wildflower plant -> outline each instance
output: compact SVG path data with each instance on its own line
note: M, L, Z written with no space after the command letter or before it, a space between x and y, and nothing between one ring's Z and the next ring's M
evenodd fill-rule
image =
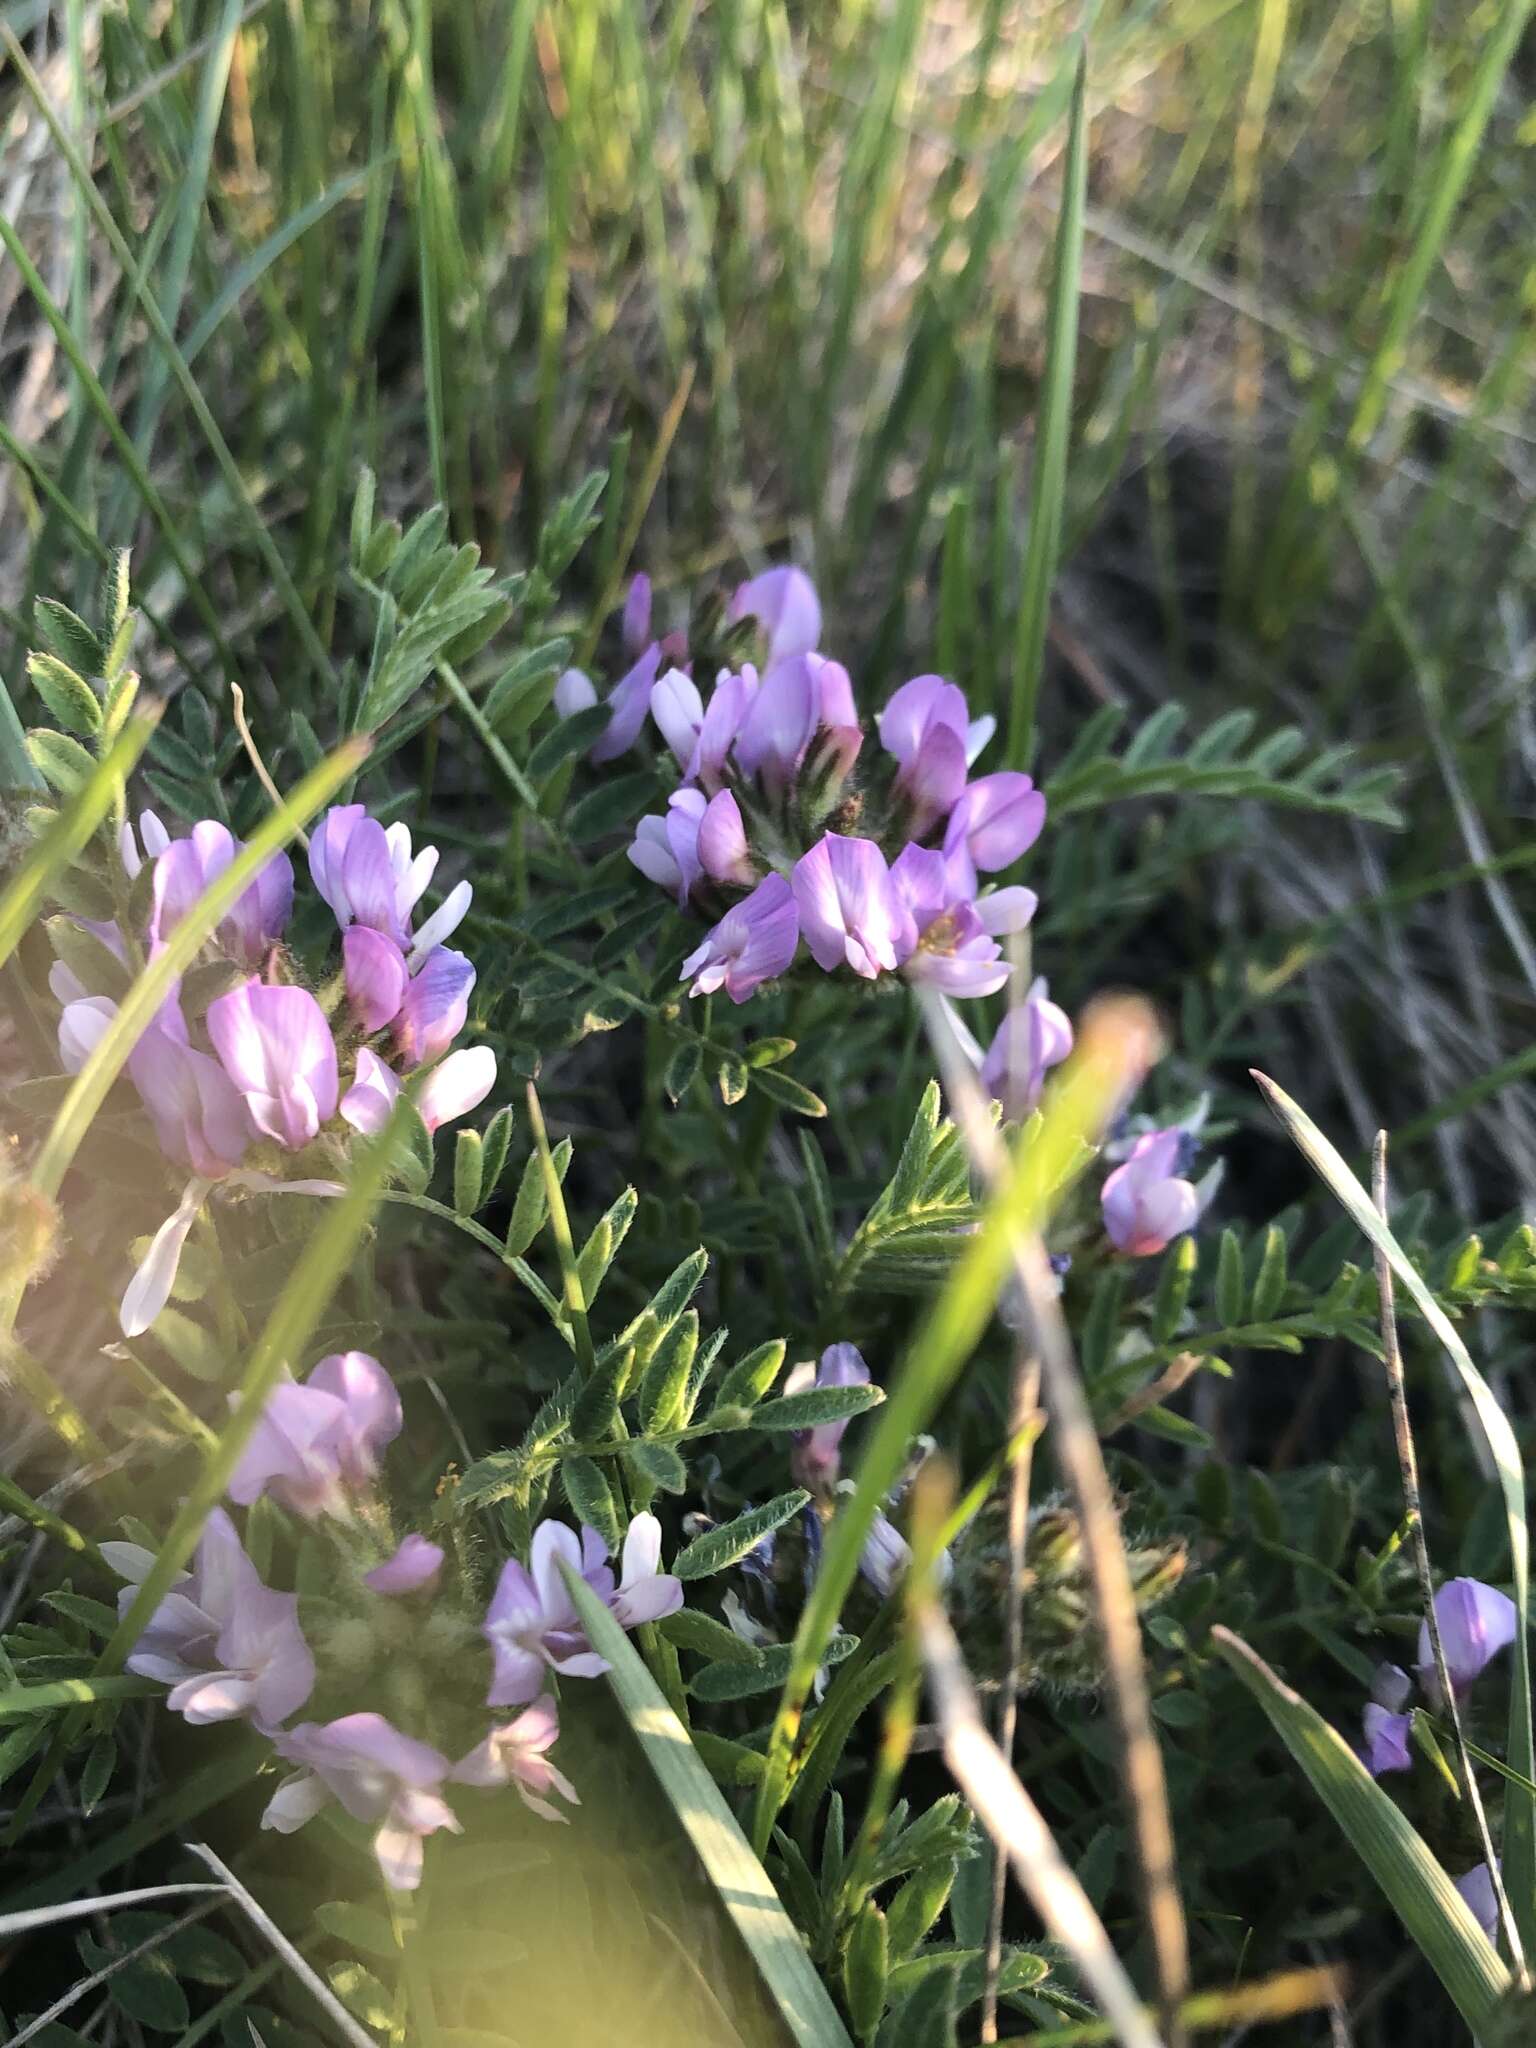
M1405 243L1305 395L1271 545L1255 547L1256 476L1233 481L1230 552L1253 586L1223 591L1216 704L1176 601L1164 627L1202 714L1165 701L1158 661L1105 676L1051 589L1134 443L1137 536L1176 556L1151 377L1166 309L1137 281L1135 360L1076 361L1091 102L1074 45L1022 96L987 17L920 264L885 259L914 221L893 176L934 51L920 8L836 25L837 67L784 61L821 32L768 7L716 30L697 78L688 13L515 9L488 34L426 9L369 22L104 19L67 25L68 120L8 29L24 147L57 146L71 206L29 155L12 187L68 223L68 262L34 265L9 218L0 235L45 323L4 436L26 472L27 586L3 612L28 732L0 691L7 1141L0 1172L0 1374L17 1447L0 1487L5 2036L359 2041L465 2048L519 2038L914 2048L1012 2038L1154 2040L1341 2005L1345 1958L1369 1987L1350 2023L1391 2040L1404 2008L1493 2048L1529 2033L1536 1869L1518 1331L1536 1276L1523 1213L1470 1229L1471 1180L1456 1144L1406 1203L1359 1177L1287 1095L1259 1082L1322 1191L1261 1128L1248 1060L1299 1068L1340 1030L1312 964L1446 883L1428 817L1448 808L1525 979L1530 946L1464 786L1415 811L1393 889L1313 915L1306 835L1337 831L1361 872L1403 819L1392 720L1353 721L1337 694L1273 661L1276 583L1308 602L1346 525L1374 594L1358 647L1391 635L1452 765L1440 679L1359 511L1418 278L1479 270L1440 241L1520 25L1490 30L1444 153L1426 146L1460 75L1447 42L1446 89L1395 134L1366 249ZM1025 489L1014 465L1019 354L983 303L1046 119L1071 104ZM913 274L922 306L850 443L843 414L860 335ZM1449 1028L1388 950L1369 1003L1439 1073ZM213 202L240 259L199 318L193 224ZM248 122L282 77L279 215ZM1468 415L1499 446L1520 360L1512 348ZM1233 697L1253 669L1306 723L1273 730ZM138 179L183 140L176 204L140 207ZM643 190L640 273L599 235ZM1456 1089L1411 1113L1405 1143L1446 1136ZM727 244L729 222L774 222L772 265ZM1273 193L1231 210L1246 267ZM365 99L329 59L365 29ZM824 104L861 109L835 168ZM1344 1059L1339 1124L1374 1097ZM230 405L192 369L207 350L229 367ZM65 544L108 569L94 609ZM395 336L419 319L421 358L393 375ZM1257 66L1238 145L1265 127ZM835 260L804 262L825 213Z

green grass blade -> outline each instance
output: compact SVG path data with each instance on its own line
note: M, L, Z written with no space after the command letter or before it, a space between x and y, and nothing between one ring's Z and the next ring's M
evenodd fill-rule
M1428 195L1409 253L1401 271L1364 378L1347 436L1351 449L1366 445L1378 425L1392 379L1400 372L1406 341L1479 153L1485 131L1503 80L1515 57L1532 11L1533 0L1511 0L1496 13L1461 113L1434 166L1423 174L1422 190Z
M152 294L135 265L131 249L63 128L11 28L0 23L0 38L124 273L130 279L146 321L228 487L251 544L263 562L321 687L334 691L338 684L330 659L270 532L253 502L244 477ZM45 313L52 302L13 229L0 216L0 233ZM224 646L220 621L182 557L174 532L166 523L167 543L189 581L189 591L211 615L210 626L232 669L235 665ZM102 393L101 403L114 439L145 494L154 489Z
M43 791L47 786L33 764L27 749L24 729L5 683L0 679L0 790L14 792Z
M186 972L209 935L266 861L292 840L308 821L358 770L366 756L367 744L353 739L317 766L251 836L243 852L218 876L174 930L159 955L134 982L60 1108L31 1172L32 1183L51 1199L55 1195L73 1156L128 1056L180 975Z
M1040 1231L1063 1188L1090 1155L1087 1149L1124 1080L1123 1068L1107 1056L1106 1034L1085 1033L1083 1049L1064 1071L1037 1134L1020 1146L967 1247L920 1327L866 1445L853 1494L841 1503L827 1533L822 1561L794 1639L794 1654L775 1718L754 1817L753 1844L762 1855L787 1791L795 1742L812 1685L858 1567L859 1557L877 1510L896 1482L911 1446L954 1383L985 1329L1021 1236Z
M98 1702L151 1697L163 1694L163 1686L152 1680L116 1676L57 1680L51 1683L0 1690L0 1723L22 1719L62 1707L94 1704Z
M1365 1864L1477 2038L1491 2037L1498 2004L1511 1987L1511 1976L1437 1859L1391 1798L1376 1783L1340 1735L1234 1634L1219 1625L1210 1631L1213 1645L1256 1701Z
M1077 344L1079 294L1087 169L1086 50L1079 53L1072 103L1048 317L1048 356L1031 477L1030 508L1015 645L1008 738L1008 762L1015 769L1026 768L1033 756L1036 714L1052 590L1059 561Z
M0 899L0 965L8 959L40 911L53 879L71 864L101 824L156 727L160 714L158 708L137 711L127 722L114 745L70 803L27 856Z
M215 296L187 333L182 355L189 368L249 289L269 271L271 266L341 202L366 185L378 171L393 162L395 153L391 150L369 163L340 177L267 236L232 269Z
M610 1663L609 1686L628 1719L643 1752L777 2004L798 2048L849 2048L848 2037L802 1939L784 1909L767 1874L689 1738L641 1658L607 1608L575 1574L566 1573L566 1583L592 1647Z
M1515 1637L1507 1757L1510 1768L1524 1779L1536 1778L1536 1753L1533 1748L1529 1638L1527 1629L1529 1544L1523 1464L1513 1429L1434 1294L1396 1240L1365 1189L1336 1149L1290 1097L1263 1074L1253 1076L1288 1135L1370 1242L1379 1249L1454 1364L1486 1438L1502 1494L1511 1555L1514 1599L1521 1621ZM1502 1857L1506 1884L1527 1953L1536 1948L1536 1803L1517 1781L1507 1788Z

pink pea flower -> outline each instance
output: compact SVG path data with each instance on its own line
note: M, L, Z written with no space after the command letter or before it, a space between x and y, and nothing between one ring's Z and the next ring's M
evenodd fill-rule
M861 977L874 980L881 972L894 971L916 942L914 923L890 876L884 857L873 840L828 833L794 865L792 883L802 931L816 963L827 972L845 964Z
M156 953L212 883L230 866L243 847L219 821L205 820L195 825L189 837L170 841L155 858L149 935L151 954ZM291 912L294 886L292 866L286 854L277 854L263 866L218 927L219 940L249 967L256 967L280 937Z
M650 713L682 771L688 774L701 734L705 713L699 690L692 678L676 667L672 667L654 685L650 694Z
M703 870L711 879L744 888L751 888L757 877L739 804L730 789L720 789L709 800L699 820L696 847L698 858Z
M615 1619L627 1630L674 1614L683 1603L682 1581L660 1570L661 1526L655 1515L644 1511L631 1519L623 1544L618 1589L609 1604Z
M154 1125L159 1145L170 1159L189 1165L202 1179L218 1179L240 1161L254 1134L247 1098L221 1062L190 1047L180 1009L168 1003L141 1035L129 1056L128 1073Z
M315 1681L315 1664L299 1623L297 1596L266 1587L250 1560L228 1515L218 1507L209 1514L195 1553L192 1572L182 1572L155 1611L126 1661L129 1672L170 1685L167 1705L195 1725L246 1717L267 1734L307 1701ZM105 1560L130 1582L118 1595L119 1619L126 1614L154 1562L153 1553L133 1543L111 1542L101 1545Z
M701 824L707 806L703 791L685 786L670 793L666 816L647 815L638 820L634 839L626 852L631 863L648 879L673 893L680 906L686 905L688 897L703 872L700 855Z
M438 1057L447 1050L467 1022L469 999L476 982L476 969L466 956L445 946L437 946L410 976L393 1028L396 1047L407 1066L415 1066Z
M1453 1881L1454 1887L1491 1943L1498 1940L1500 1916L1496 1891L1488 1865L1482 1862Z
M351 924L343 933L343 965L348 1000L361 1028L368 1033L379 1031L396 1018L404 1000L409 980L405 954L394 940L366 924Z
M454 1051L433 1068L416 1095L416 1107L430 1133L468 1113L486 1097L495 1083L497 1068L495 1055L489 1047L481 1046ZM387 1124L401 1085L398 1077L367 1047L358 1049L354 1083L342 1098L338 1110L343 1119L364 1135L376 1135Z
M443 1548L415 1532L404 1538L390 1558L363 1575L362 1583L372 1591L385 1596L403 1596L435 1585L446 1555Z
M1494 1657L1513 1642L1518 1634L1518 1612L1513 1601L1498 1589L1466 1577L1446 1581L1435 1595L1435 1614L1452 1690L1460 1699ZM1426 1622L1421 1624L1416 1657L1420 1682L1433 1699L1440 1691Z
M878 1509L860 1554L859 1571L883 1598L888 1597L909 1568L912 1560L911 1546L883 1511ZM941 1586L947 1584L952 1572L952 1561L946 1549L940 1553L937 1564L937 1578Z
M1411 1713L1405 1711L1411 1691L1411 1680L1399 1667L1384 1662L1378 1668L1373 1679L1370 1702L1364 1708L1362 1717L1364 1742L1361 1759L1372 1776L1411 1768L1412 1756L1409 1747L1412 1723Z
M759 685L756 669L748 663L739 673L721 669L703 717L687 767L688 780L698 782L707 794L717 792L724 778L726 764Z
M108 997L84 995L65 1002L60 1015L58 1030L59 1055L63 1071L73 1074L81 1070L117 1014L117 1004Z
M676 1611L683 1601L681 1581L660 1571L660 1526L654 1514L642 1513L632 1519L624 1542L619 1583L616 1587L606 1545L596 1531L584 1526L580 1536L561 1523L546 1519L534 1532L528 1568L512 1558L504 1565L483 1624L493 1655L493 1678L486 1702L494 1706L527 1704L541 1692L546 1669L564 1677L593 1677L607 1670L607 1662L591 1649L560 1571L560 1559L578 1573L626 1630Z
M136 879L146 859L154 859L171 844L170 834L156 813L146 808L140 813L138 836L134 831L132 822L125 819L118 836L119 854L123 868L130 880Z
M397 1390L384 1368L370 1354L354 1351L330 1355L317 1365L303 1383L283 1382L273 1390L229 1480L229 1498L246 1507L265 1493L307 1518L323 1513L346 1516L352 1493L368 1487L377 1476L381 1452L401 1431L404 1416Z
M330 808L311 837L308 862L314 884L344 930L358 923L403 944L409 927L399 901L398 879L386 829L359 803Z
M1037 977L1023 1002L1013 1006L1004 1018L982 1063L980 1077L984 1089L1001 1104L1006 1120L1021 1122L1038 1104L1047 1071L1068 1058L1074 1043L1072 1023L1061 1008L1049 1000L1047 981Z
M820 698L816 677L806 656L796 654L774 662L763 675L744 712L734 743L735 760L745 775L758 777L771 793L782 796L792 784L804 760L820 720Z
M775 872L764 877L746 898L734 905L683 963L679 979L691 980L690 995L710 994L723 987L732 1003L742 1004L764 983L784 973L792 964L798 943L799 923L795 894L782 875Z
M728 616L734 621L749 616L755 619L767 637L770 662L813 651L819 641L822 621L821 604L813 583L803 571L789 564L771 569L739 585L732 599Z
M357 1821L379 1824L372 1846L386 1885L397 1892L417 1889L422 1875L424 1838L442 1829L462 1833L462 1827L438 1789L449 1775L449 1760L429 1745L402 1734L378 1713L354 1713L325 1724L304 1723L276 1741L278 1754L302 1768L279 1787L262 1815L261 1826L287 1834L306 1824L333 1796Z
M649 707L651 691L657 677L662 656L662 648L654 642L641 652L630 669L615 686L607 699L610 715L608 726L589 750L589 760L600 765L627 752L638 738Z
M483 1631L492 1649L493 1673L488 1705L524 1705L539 1696L548 1670L565 1677L600 1676L608 1667L589 1645L556 1561L563 1558L606 1604L611 1604L616 1589L606 1546L597 1532L584 1526L579 1537L563 1523L546 1519L535 1529L527 1568L515 1557L504 1564L486 1614Z
M972 721L963 691L940 676L927 673L900 686L875 721L882 746L896 758L903 771L909 768L925 744L941 729L947 729L961 741L966 766L973 763L995 730L996 722L990 715Z
M910 982L931 985L955 997L975 997L993 993L1007 982L1009 970L996 937L1023 929L1033 917L1038 902L1033 892L1016 886L976 897L974 871L963 851L950 855L908 843L890 869L891 884L907 913L910 942L905 942L898 958L902 974Z
M898 760L897 787L906 794L910 807L909 828L915 838L921 838L939 819L947 817L964 790L972 751L972 729L965 698L958 687L933 674L915 677L896 692L876 722L882 745ZM978 746L989 731L986 722L977 722Z
M1043 828L1047 801L1027 774L1002 770L967 786L960 794L949 816L943 845L947 854L964 847L975 867L984 873L1005 869L1034 843Z
M647 647L651 640L652 586L650 577L642 572L634 575L630 583L621 615L621 638L626 652L633 660Z
M790 1463L797 1483L815 1492L831 1493L840 1475L840 1444L847 1427L847 1418L794 1432ZM824 1387L840 1388L870 1384L870 1371L858 1348L848 1342L827 1346L815 1367L808 1361L796 1366L785 1380L783 1391L787 1395Z
M1145 1134L1136 1141L1127 1159L1107 1176L1100 1196L1106 1231L1117 1249L1131 1256L1150 1256L1161 1252L1170 1241L1192 1229L1200 1213L1197 1188L1178 1174L1187 1147L1187 1134L1177 1126Z
M570 668L561 673L553 690L553 708L557 716L563 720L595 706L599 700L595 684L582 670Z
M580 1804L576 1791L564 1774L548 1760L547 1753L559 1737L558 1711L553 1696L544 1692L509 1724L490 1730L484 1740L455 1764L449 1776L455 1782L490 1788L514 1785L525 1805L545 1820L565 1822L569 1817L557 1810L545 1795L555 1791L571 1804Z
M336 1112L338 1089L337 1053L329 1024L315 997L305 989L250 982L213 1001L206 1015L207 1028L225 1072L241 1095L256 1129L291 1151L306 1145Z

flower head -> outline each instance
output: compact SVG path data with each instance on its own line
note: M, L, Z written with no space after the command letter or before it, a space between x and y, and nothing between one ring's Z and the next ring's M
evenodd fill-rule
M228 1487L231 1499L246 1507L265 1492L302 1515L347 1513L350 1493L367 1486L376 1478L381 1450L399 1434L404 1419L398 1393L381 1364L369 1355L355 1350L323 1358L303 1383L283 1382L273 1390L235 1468Z
M988 1093L1001 1103L1005 1119L1020 1122L1038 1104L1047 1071L1067 1058L1073 1047L1073 1029L1069 1017L1048 998L1048 985L1042 977L1034 980L1024 1001L1008 1011L982 1063L980 1078Z
M355 1820L379 1824L372 1844L385 1884L396 1891L415 1890L421 1881L424 1838L444 1828L457 1834L463 1829L438 1789L449 1775L449 1760L429 1745L403 1734L378 1713L361 1711L324 1724L302 1723L275 1743L279 1754L302 1768L279 1787L262 1816L261 1827L293 1833L334 1797Z
M126 1662L129 1672L169 1684L168 1705L194 1725L246 1717L268 1733L307 1701L315 1680L315 1665L299 1623L296 1595L272 1590L262 1582L226 1512L214 1508L202 1530L191 1573L183 1573L155 1611ZM131 1581L118 1595L118 1616L125 1616L154 1561L152 1553L132 1543L104 1544L106 1560Z
M1117 1249L1134 1257L1158 1254L1174 1238L1192 1229L1200 1211L1197 1188L1177 1174L1185 1151L1185 1132L1177 1126L1148 1133L1137 1140L1126 1160L1106 1177L1101 1197L1105 1228Z
M1500 1917L1497 1893L1488 1864L1484 1861L1454 1880L1454 1887L1489 1940L1497 1941Z
M764 877L746 898L734 905L683 963L679 979L692 979L690 995L710 994L723 987L732 1003L745 1002L762 984L786 972L794 958L800 930L795 894L782 875L775 872Z
M840 1443L848 1425L847 1418L794 1432L790 1466L798 1483L816 1492L832 1492L840 1473ZM838 1388L869 1385L871 1372L858 1349L848 1342L827 1346L815 1368L808 1362L796 1367L784 1382L785 1395L826 1387Z
M547 1753L559 1737L558 1711L553 1696L545 1692L511 1722L490 1730L482 1742L454 1765L450 1775L453 1781L487 1788L513 1784L526 1806L546 1820L564 1822L568 1817L552 1805L546 1795L554 1791L572 1804L580 1804L575 1788L559 1769L549 1761Z

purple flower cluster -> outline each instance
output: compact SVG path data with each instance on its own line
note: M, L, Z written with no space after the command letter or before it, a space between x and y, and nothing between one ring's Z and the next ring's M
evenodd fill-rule
M432 1062L417 1099L429 1130L473 1110L495 1084L496 1060L488 1047L448 1051L466 1023L475 967L446 944L468 910L473 890L460 881L417 929L412 918L438 866L435 847L414 854L405 825L383 826L356 803L330 809L315 832L309 855L311 878L342 929L342 984L318 995L296 981L283 942L295 895L293 864L281 853L264 866L214 932L210 949L242 978L189 1019L177 987L133 1048L127 1069L166 1156L196 1176L181 1204L162 1227L124 1296L120 1320L128 1336L148 1329L168 1298L183 1246L211 1185L218 1181L323 1194L340 1192L332 1180L294 1180L284 1162L326 1134L375 1133L386 1122L405 1073ZM119 853L130 882L151 862L148 927L132 941L153 959L210 885L244 849L223 824L206 819L177 839L147 810L120 834ZM66 1071L79 1071L116 1014L112 999L88 990L62 959L53 968L49 984L60 1002L59 1049ZM87 927L127 966L133 955L129 937L113 923ZM246 1168L247 1154L265 1149L261 1173ZM350 1057L354 1080L343 1089L343 1068Z
M1447 1580L1434 1597L1435 1616L1452 1691L1460 1701L1495 1656L1513 1642L1518 1631L1518 1612L1512 1600L1497 1589L1470 1578ZM1373 1776L1411 1768L1412 1679L1396 1665L1382 1663L1374 1677L1371 1699L1363 1711L1363 1760ZM1432 1705L1442 1702L1427 1621L1420 1625L1415 1671L1420 1688Z
M636 743L648 712L680 776L665 813L640 819L628 857L645 876L714 922L682 969L693 996L721 991L738 1004L792 967L802 941L819 968L871 980L894 975L959 996L985 996L1003 987L1009 973L998 939L1029 924L1037 898L1022 886L983 890L981 877L1008 868L1036 841L1045 820L1045 798L1022 772L1002 771L970 780L970 768L993 731L992 719L971 720L963 691L938 675L917 676L897 690L874 721L880 752L868 749L848 671L818 649L822 622L820 600L805 573L788 566L757 576L735 592L730 617L756 623L764 662L719 670L707 703L686 667L661 665L671 647L649 638L649 590L638 581L626 611L626 646L634 664L609 696L610 721L590 756L601 764ZM597 702L594 686L573 672L561 679L556 705L566 713Z
M576 1790L548 1756L559 1736L559 1711L550 1680L593 1677L609 1668L589 1645L559 1569L562 1559L578 1572L626 1630L674 1612L683 1603L681 1582L660 1570L661 1526L649 1512L635 1515L625 1538L617 1581L601 1537L546 1520L535 1530L528 1564L506 1562L479 1629L490 1649L490 1680L473 1697L489 1709L519 1708L509 1720L499 1714L457 1761L424 1736L405 1732L374 1708L284 1725L334 1680L322 1679L301 1622L299 1598L264 1584L226 1510L218 1508L208 1518L193 1563L156 1609L128 1660L128 1670L170 1686L168 1704L193 1724L244 1718L272 1741L275 1757L295 1768L270 1799L261 1825L292 1833L331 1801L375 1830L372 1846L387 1886L406 1891L419 1884L427 1836L463 1830L444 1793L447 1785L516 1789L527 1806L545 1820L564 1820L549 1795L579 1804ZM350 1564L365 1635L381 1601L412 1600L424 1628L436 1607L445 1551L412 1531L367 1570L357 1571L363 1549L377 1556L382 1513L375 1489L383 1453L404 1425L400 1396L384 1367L367 1353L351 1352L324 1358L302 1383L284 1382L271 1393L231 1478L228 1496L240 1507L266 1496L333 1536ZM464 1722L452 1699L454 1677L428 1669L421 1688L428 1734ZM118 1597L125 1614L155 1559L137 1543L103 1544L104 1557L128 1583ZM381 1637L393 1661L400 1657L398 1632Z

